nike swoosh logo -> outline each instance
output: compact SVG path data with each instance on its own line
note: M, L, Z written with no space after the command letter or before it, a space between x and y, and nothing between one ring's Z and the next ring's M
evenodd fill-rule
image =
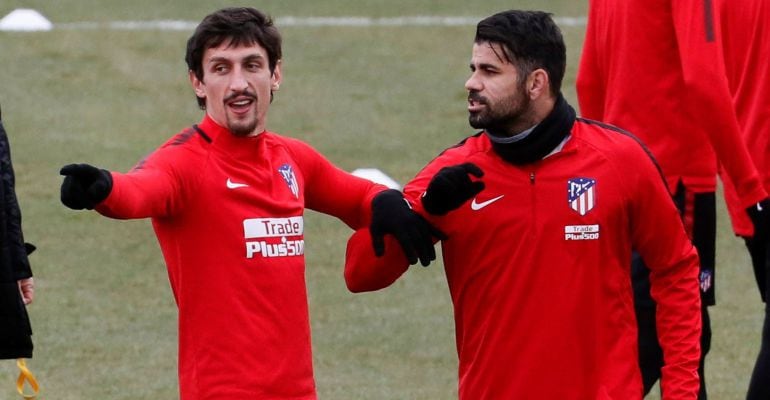
M483 202L479 203L476 200L476 198L474 198L471 204L471 209L475 211L477 211L487 206L504 197L504 195L499 196Z
M228 178L226 182L226 185L228 189L235 189L239 188L248 187L248 185L243 183L238 183L232 182L230 178Z

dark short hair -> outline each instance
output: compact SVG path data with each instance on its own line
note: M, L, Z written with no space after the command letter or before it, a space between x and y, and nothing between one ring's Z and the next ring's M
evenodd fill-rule
M246 7L233 7L219 10L205 17L197 27L192 36L188 38L185 59L189 70L193 72L198 79L203 81L203 54L207 49L219 46L227 41L232 46L250 45L258 44L266 50L269 68L272 73L282 56L281 45L281 36L271 17L257 9ZM198 104L201 108L205 108L205 99L197 97Z
M555 96L559 95L562 81L566 67L566 47L560 30L551 17L550 13L534 11L510 10L487 17L478 23L474 42L479 43L488 42L492 44L499 44L503 50L503 55L497 54L515 66L521 76L525 76L536 69L541 68L548 74L551 86L551 93Z

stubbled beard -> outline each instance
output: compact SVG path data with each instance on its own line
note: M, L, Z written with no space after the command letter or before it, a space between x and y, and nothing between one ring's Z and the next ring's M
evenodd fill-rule
M483 129L500 133L505 132L525 115L530 107L531 99L524 94L523 87L517 92L493 104L491 104L487 98L475 92L469 92L468 99L486 105L485 109L476 113L469 113L468 119L470 126L476 129ZM515 134L513 131L508 134Z
M250 121L246 122L242 122L238 121L232 122L228 116L228 129L236 136L248 136L253 133L257 126L258 122L256 117Z

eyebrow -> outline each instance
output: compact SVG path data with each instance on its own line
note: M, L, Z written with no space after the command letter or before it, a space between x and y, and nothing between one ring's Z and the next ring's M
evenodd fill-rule
M207 64L223 62L233 62L230 58L222 56L212 56L207 62ZM240 60L235 62L251 61L255 61L265 59L261 54L250 54Z
M469 66L472 69L476 68L477 69L489 69L500 70L500 66L496 65L497 64L485 63L480 63L477 65L473 64L475 63L470 63Z

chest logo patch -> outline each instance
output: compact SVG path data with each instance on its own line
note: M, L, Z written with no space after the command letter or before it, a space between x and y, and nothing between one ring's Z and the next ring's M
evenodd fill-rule
M278 169L278 171L281 175L295 198L299 198L299 189L295 174L291 165L289 164L282 164Z
M594 208L596 201L596 180L591 178L581 177L577 178L568 179L567 186L568 202L571 209L583 216L585 215Z
M246 258L250 259L259 257L266 258L300 256L304 255L304 220L302 216L295 216L283 218L255 218L243 220L244 235L246 242Z

